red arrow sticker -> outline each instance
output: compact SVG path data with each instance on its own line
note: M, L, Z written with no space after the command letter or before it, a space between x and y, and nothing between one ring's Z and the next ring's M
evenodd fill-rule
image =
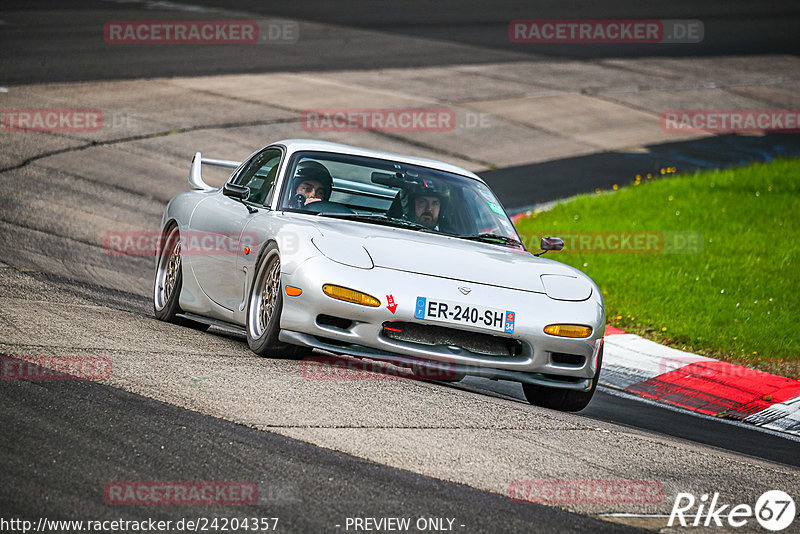
M393 315L397 309L397 305L394 300L393 295L386 295L388 303L386 307L390 310Z

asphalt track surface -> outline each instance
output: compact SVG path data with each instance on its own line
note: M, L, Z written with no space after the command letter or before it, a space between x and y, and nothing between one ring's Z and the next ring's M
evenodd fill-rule
M392 68L509 61L657 56L694 56L798 53L797 30L800 26L800 4L790 0L763 2L738 0L643 2L631 0L591 3L504 0L497 2L467 0L389 2L355 1L331 2L324 0L282 2L253 0L164 2L146 0L58 2L50 0L18 1L3 1L0 31L2 79L5 84L24 83L207 75L237 73ZM218 8L220 20L262 17L297 21L302 39L294 45L236 46L97 46L96 35L109 20L146 20L165 5L171 13L157 17L184 20L210 18L208 11L197 12L192 6ZM705 26L705 39L699 44L593 45L514 44L508 41L508 22L517 19L576 19L580 18L629 19L701 19Z
M0 388L3 462L1 493L3 518L16 517L36 521L40 518L95 518L109 516L102 494L111 474L118 481L155 480L217 480L257 482L259 487L258 505L238 506L184 507L180 513L169 507L129 506L119 514L127 520L176 520L181 517L279 517L277 532L342 532L347 517L405 517L452 518L455 532L527 532L531 529L550 532L624 532L636 530L538 504L512 502L507 497L394 469L294 440L209 417L106 386L84 382L21 382Z
M768 435L741 425L733 425L707 417L702 418L655 403L643 403L640 399L600 386L588 408L580 412L582 416L598 420L627 426L705 444L751 456L800 467L800 458L797 453L798 442L774 434ZM488 380L469 377L459 387L492 394L504 395L521 401L525 400L521 388L517 384L507 383L490 384Z
M628 527L546 506L513 504L506 496L368 461L263 430L257 430L94 382L4 382L0 388L2 467L0 490L3 517L49 518L152 517L174 518L184 513L152 507L128 507L122 512L105 506L101 488L108 480L256 480L264 498L247 516L279 516L285 532L334 530L348 516L456 517L467 531L626 531ZM583 17L626 18L704 18L707 30L718 25L731 31L690 51L655 45L648 49L597 47L590 51L567 47L528 49L504 41L508 19L523 18L576 18L575 11L548 11L535 5L440 3L431 14L426 6L368 4L228 2L224 8L301 19L308 48L264 47L249 51L173 47L115 51L91 46L88 34L110 18L145 18L146 10L136 4L91 2L72 9L59 3L25 3L20 16L13 2L3 4L0 63L4 84L249 72L429 65L556 57L737 53L796 53L797 3L707 3L700 9L725 15L702 16L694 2L670 3L668 8L639 8L635 2L607 4L601 12L582 12ZM12 266L2 285L4 297L17 298L27 287L48 287L48 299L124 311L147 321L149 300L141 293L113 290L87 282L95 271L118 269L121 264L110 257L101 265L85 264L85 280L71 280L59 265L79 261L80 238L62 241L58 227L63 213L34 212L44 224L20 225L9 201L3 201L3 244L29 242L25 250L4 245L2 261ZM590 406L572 421L598 420L691 448L706 444L724 456L730 452L796 467L800 464L797 441L635 401L600 391ZM611 175L597 170L613 168L615 177L632 169L619 155L606 154L485 173L501 194L511 199L517 179L532 172L552 178L539 184L539 201L610 185ZM375 47L365 54L358 43L347 43L347 27L452 42L433 56L423 48L404 54ZM710 157L733 140L721 138L682 145L652 147L647 166L683 160L695 151L695 169L713 165ZM115 183L107 190L91 190L94 209L147 210L164 200L145 191L125 191ZM461 391L523 404L519 385L469 379L458 385L436 385L437 391ZM797 153L797 137L769 137L750 140L735 139L750 160ZM149 257L124 265L119 274L122 279L149 275ZM51 272L25 272L32 249L51 260ZM243 342L217 333L204 334L205 343L231 343L241 352ZM185 515L241 516L240 509L219 507ZM555 178L565 174L587 177L569 190ZM342 34L332 36L311 23L342 24ZM60 176L44 184L45 194L58 195ZM56 18L47 10L56 5L65 13ZM23 169L14 177L42 178ZM7 193L18 185L3 181ZM175 18L191 17L191 12L181 12Z

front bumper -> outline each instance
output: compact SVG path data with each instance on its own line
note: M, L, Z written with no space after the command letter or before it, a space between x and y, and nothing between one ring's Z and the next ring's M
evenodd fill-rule
M361 269L337 263L320 256L306 261L291 273L282 275L283 286L289 285L301 288L304 292L298 297L284 296L280 340L286 342L356 356L390 361L402 365L424 365L470 375L587 391L596 372L596 362L605 320L601 298L594 296L583 302L556 301L543 294L379 268ZM441 325L441 323L420 321L414 317L416 299L421 296L515 311L516 321L513 335L462 325L444 325L462 330L487 333L519 340L522 347L518 354L501 356L478 353L454 345L428 345L393 339L384 334L384 323L394 321ZM333 299L321 292L325 283L335 284L367 293L381 300L381 307L372 308ZM585 339L562 338L544 334L544 326L555 323L589 324L593 329L592 337ZM319 321L320 314L345 319L350 322L344 328ZM558 353L577 356L571 364L556 361ZM397 307L393 314L386 306L390 294ZM466 286L472 290L464 296L458 288Z

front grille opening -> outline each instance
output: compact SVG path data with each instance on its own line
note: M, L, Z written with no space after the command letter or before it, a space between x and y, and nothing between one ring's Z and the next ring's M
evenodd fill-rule
M397 321L399 322L384 322L382 334L390 339L422 345L433 346L441 345L448 346L456 346L474 353L495 356L517 356L523 353L523 345L519 340L490 334L469 331L446 327Z
M558 364L574 366L578 367L583 366L586 360L585 356L565 353L555 352L551 352L551 362Z
M354 322L351 320L339 317L322 314L319 314L316 319L318 325L332 327L345 330L350 328Z

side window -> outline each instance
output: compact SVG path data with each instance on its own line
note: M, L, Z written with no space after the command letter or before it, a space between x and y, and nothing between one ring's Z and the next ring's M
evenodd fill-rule
M250 195L248 202L259 205L264 205L271 200L277 173L282 154L281 150L276 148L271 148L255 156L239 175L235 181L237 185L245 186L250 188Z

